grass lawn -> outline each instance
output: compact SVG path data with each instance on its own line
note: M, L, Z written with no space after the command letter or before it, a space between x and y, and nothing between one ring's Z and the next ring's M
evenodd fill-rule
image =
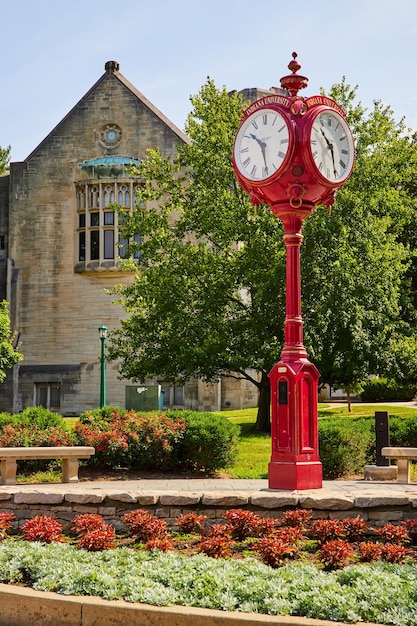
M241 434L238 447L238 454L235 466L226 469L232 478L251 479L263 479L268 477L268 465L271 454L271 439L269 435L259 433L254 430L256 420L257 408L232 411L223 411L222 414L241 427ZM376 411L386 411L391 415L405 418L417 415L417 408L385 405L371 405L353 404L351 413L349 413L347 405L342 407L333 407L327 404L319 404L318 412L319 420L331 417L341 417L339 418L374 416ZM416 471L412 465L412 471Z

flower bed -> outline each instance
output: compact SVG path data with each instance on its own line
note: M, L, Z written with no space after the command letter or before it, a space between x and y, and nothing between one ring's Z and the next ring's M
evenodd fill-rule
M4 539L0 546L0 582L29 585L36 589L74 595L94 595L109 599L121 599L164 606L174 604L227 610L313 617L347 622L368 621L399 626L411 626L417 622L415 595L417 576L415 545L417 520L406 520L400 525L387 524L375 530L359 517L340 520L311 520L311 510L290 510L278 520L260 517L255 512L234 508L224 514L224 522L210 525L204 515L193 513L177 516L173 530L163 520L141 508L124 514L125 533L117 536L113 527L98 514L81 514L73 518L71 535L64 536L59 522L47 516L37 516L26 521L19 530L12 527L16 521L11 513L0 514L0 534Z

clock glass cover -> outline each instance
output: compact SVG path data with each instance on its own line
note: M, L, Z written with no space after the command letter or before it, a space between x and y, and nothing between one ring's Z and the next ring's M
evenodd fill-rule
M355 157L355 151L353 139L350 129L347 123L336 111L326 110L318 114L312 125L310 133L310 142L311 156L316 167L322 176L327 180L333 182L341 182L348 178L352 170Z
M271 177L280 169L284 162L288 153L290 138L289 127L287 121L277 110L269 108L262 108L249 116L241 125L236 136L233 152L235 164L241 175L249 181L262 181Z

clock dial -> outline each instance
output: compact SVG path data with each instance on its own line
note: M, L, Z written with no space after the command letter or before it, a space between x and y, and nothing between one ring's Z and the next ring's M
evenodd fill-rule
M314 163L319 172L326 180L337 183L346 180L349 176L352 170L355 156L355 151L353 139L350 129L346 121L336 112L329 109L318 114L312 125L310 133L310 144L311 154Z
M287 156L289 148L290 136L288 123L278 111L268 108L263 108L250 115L241 125L236 136L233 153L235 164L242 176L250 181L262 181L271 177L279 170Z

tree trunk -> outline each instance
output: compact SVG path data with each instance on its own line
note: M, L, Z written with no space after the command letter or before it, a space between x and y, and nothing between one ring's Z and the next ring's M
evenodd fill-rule
M350 413L352 409L351 404L351 396L350 391L347 391L347 398L348 408L348 412Z
M259 389L260 389L257 418L255 428L258 432L271 433L270 412L270 382L267 373L263 371Z

